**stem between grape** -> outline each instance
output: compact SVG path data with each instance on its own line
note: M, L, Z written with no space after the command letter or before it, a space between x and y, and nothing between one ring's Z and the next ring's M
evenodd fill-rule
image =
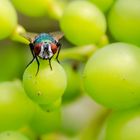
M90 123L80 134L79 139L82 140L88 139L89 140L93 140L93 139L97 140L99 135L100 135L100 132L105 121L107 117L111 111L112 110L104 109L100 109L102 110L98 110L100 111L96 113L96 116L94 116L93 121L92 119Z
M80 47L76 47L64 49L61 51L60 56L59 55L60 60L68 59L72 59L76 60L85 61L96 51L97 47L94 45L88 45L86 46Z
M23 26L20 25L19 24L13 33L10 37L11 40L14 41L26 44L28 45L30 42L19 34L26 33L26 31Z

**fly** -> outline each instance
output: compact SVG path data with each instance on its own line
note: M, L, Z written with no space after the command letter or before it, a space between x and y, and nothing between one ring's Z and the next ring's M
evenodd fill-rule
M35 59L37 63L37 70L36 75L37 75L39 71L39 67L40 65L38 57L39 58L40 58L44 60L48 60L49 62L50 69L52 70L51 60L55 53L56 55L56 59L59 64L59 59L58 59L61 48L61 45L59 41L63 36L63 33L61 32L44 33L42 33L38 34L34 33L28 33L28 32L24 34L21 35L28 40L29 40L30 43L29 44L30 50L32 54L33 58L32 59L26 67L27 68Z

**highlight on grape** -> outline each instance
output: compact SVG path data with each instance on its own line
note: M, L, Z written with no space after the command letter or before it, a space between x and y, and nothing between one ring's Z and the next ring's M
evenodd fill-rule
M21 0L0 0L0 93L0 140L140 140L140 104L140 25L140 0Z

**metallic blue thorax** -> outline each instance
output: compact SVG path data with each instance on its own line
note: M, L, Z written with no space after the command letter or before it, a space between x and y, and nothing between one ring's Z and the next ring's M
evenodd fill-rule
M48 43L52 42L55 43L55 39L50 35L45 33L43 33L39 34L35 39L34 41L35 45L37 43L45 42Z

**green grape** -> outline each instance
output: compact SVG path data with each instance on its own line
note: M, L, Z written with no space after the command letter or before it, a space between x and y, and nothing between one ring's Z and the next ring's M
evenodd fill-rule
M107 35L103 35L100 39L98 43L97 44L98 47L101 48L99 47L103 47L108 44L109 44L109 39Z
M70 137L63 135L65 134L55 133L49 133L51 134L46 134L41 136L41 140L77 140L79 139L68 138Z
M29 124L26 124L26 125L19 129L18 132L19 132L23 134L31 140L37 140L37 134L30 128Z
M22 13L28 16L35 17L41 17L47 15L48 15L53 18L55 19L59 19L61 17L63 10L63 4L62 4L57 0L21 0L23 1L16 0L12 0L13 3L17 10L18 10Z
M85 88L88 94L96 101L107 107L117 109L121 109L133 107L139 105L140 95L140 49L136 46L124 43L115 43L106 46L97 51L88 61L85 67L84 73L83 76L83 80Z
M22 13L26 15L31 16L38 17L46 15L46 11L45 0L21 0L23 1L16 0L12 0L12 2L16 8L18 10Z
M119 41L127 42L130 43L138 45L140 45L140 11L140 1L138 0L117 0L115 4L112 8L109 14L108 19L108 24L111 34L112 32L113 37Z
M34 61L25 71L23 77L23 81L24 87L29 97L33 100L39 104L49 104L56 100L62 96L66 87L66 75L63 69L59 63L51 59L52 69L51 71L48 61L42 60L40 60L40 68L38 73L36 76L37 68L37 63Z
M34 131L38 134L43 134L52 132L58 129L59 129L60 125L61 117L60 111L59 109L51 112L46 112L42 110L39 106L36 106L36 110L34 115L30 123L30 125L33 131Z
M88 2L84 1L76 1L72 2L65 8L64 13L61 19L60 18L60 23L62 31L64 32L67 39L71 42L77 45L81 45L97 43L102 36L103 35L105 34L106 28L106 21L104 16L100 10L95 6Z
M49 1L45 3L47 3L46 6L47 11L49 16L54 19L59 20L62 16L64 8L67 2L64 0L65 1L61 0L46 0Z
M25 60L24 55L23 55L25 51L24 52L23 48L19 48L21 47L18 43L18 47L17 44L11 44L9 45L4 45L0 46L1 47L0 56L0 67L1 65L0 72L1 76L0 77L0 82L3 81L13 80L13 79L21 77L23 70L25 66L24 67ZM9 69L10 67L10 71Z
M29 140L27 137L20 133L15 131L6 131L1 133L0 134L0 140Z
M41 104L39 105L43 110L48 112L56 110L58 110L61 106L62 99L60 98L55 101L51 103L47 104Z
M107 12L108 10L111 6L113 4L114 0L88 0L98 6L103 12Z
M0 131L11 130L17 129L21 127L25 124L30 120L32 116L34 111L34 107L33 103L29 100L25 93L23 88L20 82L19 81L15 81L13 82L8 82L0 83L0 119Z
M81 88L80 90L81 85L81 81L80 74L71 66L72 65L68 63L67 65L66 63L63 65L66 72L67 78L67 86L63 96L63 103L66 103L72 101L78 97L79 97L81 93Z
M11 4L9 0L0 0L0 40L5 38L9 36L11 36L9 35L13 32L17 25L17 15L15 10Z
M106 130L105 136L105 140L140 140L140 132L139 134L140 126L140 108L134 108L130 110L125 110L121 111L113 112L109 118L108 119L106 125L106 127L105 132Z

